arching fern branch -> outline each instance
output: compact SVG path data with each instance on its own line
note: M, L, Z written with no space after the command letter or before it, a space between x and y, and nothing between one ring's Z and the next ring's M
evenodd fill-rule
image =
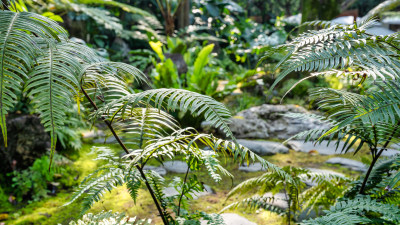
M43 53L40 49L35 40L35 36L44 41L50 40L50 42L59 41L59 36L66 38L66 31L55 22L37 14L25 12L17 13L4 10L0 12L0 22L2 25L0 28L0 111L0 125L2 132L5 145L7 146L7 133L5 117L9 110L16 104L17 98L17 94L21 91L23 81L28 79L28 72L32 67L35 62L35 58L39 55Z

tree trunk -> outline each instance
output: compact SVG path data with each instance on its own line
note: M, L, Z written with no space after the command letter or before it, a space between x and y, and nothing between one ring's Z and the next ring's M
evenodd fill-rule
M190 0L183 0L182 5L177 13L177 29L182 29L188 26L189 26L190 4Z

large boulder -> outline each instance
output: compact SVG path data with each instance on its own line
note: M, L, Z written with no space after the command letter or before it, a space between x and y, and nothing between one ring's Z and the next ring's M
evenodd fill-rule
M276 142L268 141L248 140L242 139L237 139L238 143L246 147L255 153L262 156L267 155L273 155L277 153L288 153L289 149L285 146L280 143Z
M0 171L4 174L16 169L25 169L32 165L35 159L39 158L47 152L50 147L50 138L48 134L45 130L38 117L34 115L21 115L17 116L9 116L6 123L7 127L8 147L5 147L3 137L0 138L0 157L2 164Z
M323 129L328 127L327 124L323 124L318 120L313 118L303 119L293 118L289 116L289 113L313 114L302 107L295 105L278 105L262 104L264 105L249 108L240 112L231 119L230 127L236 138L246 138L263 139L272 137L282 139L287 139L298 133L311 129L318 128ZM212 129L209 123L203 122L202 126L204 130Z

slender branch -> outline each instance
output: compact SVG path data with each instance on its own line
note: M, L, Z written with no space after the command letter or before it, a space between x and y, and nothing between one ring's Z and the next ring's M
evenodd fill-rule
M383 152L383 151L387 149L387 147L393 138L396 133L398 128L400 125L400 120L399 120L396 125L396 126L393 130L388 139L380 150L374 157L373 155L373 159L370 165L366 174L359 192L360 194L364 194L364 190L369 177L372 170L376 162L380 156Z
M140 173L142 178L144 179L146 186L155 204L159 213L159 215L162 219L164 225L168 225L168 222L166 218L154 193L144 173L142 168L138 165L136 165L136 167ZM125 152L127 154L131 153L130 152L116 133L110 122L106 120L106 118L102 116L102 119L118 142L121 147ZM98 108L94 101L92 100L85 90L81 86L81 90L92 106L97 112ZM130 159L133 159L132 155L131 157L130 155Z
M186 182L190 168L190 164L188 162L188 168L185 175L184 181L182 185L182 192L179 199L178 204L178 210L177 214L179 217L180 213L181 203L184 193L184 186L186 183Z

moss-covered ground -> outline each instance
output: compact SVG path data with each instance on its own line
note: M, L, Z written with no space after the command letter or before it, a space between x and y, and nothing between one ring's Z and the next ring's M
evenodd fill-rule
M62 207L71 197L73 190L68 188L67 190L62 190L55 196L50 196L40 201L25 205L16 206L9 210L9 219L4 223L9 224L66 224L73 219L79 218L80 214L80 203L76 202L68 206ZM220 159L227 170L231 172L235 178L232 180L226 177L222 182L216 183L209 177L205 171L200 171L196 172L201 181L210 186L216 191L216 194L205 196L191 202L190 207L193 210L204 211L210 213L218 212L228 204L238 199L236 198L226 199L227 194L232 187L249 178L263 174L262 172L246 173L238 170L239 164L231 160ZM124 212L131 216L137 216L140 218L151 218L156 225L161 222L156 215L156 210L152 203L150 196L144 188L140 190L139 197L135 205L125 187L118 187L111 192L106 194L102 201L95 204L89 212L99 212L103 210L110 210ZM313 155L306 153L291 151L287 154L279 154L263 157L272 163L281 166L291 165L298 167L310 167L334 170L350 176L358 176L359 174L339 166L329 165L324 163L328 158L336 156ZM97 167L98 162L93 160L96 156L89 154L92 144L85 144L79 152L68 155L74 162L71 166L79 173L78 181L82 179ZM256 212L242 209L231 211L239 214L258 224L281 224L281 218L276 214L260 210ZM350 153L340 156L363 161L368 157L365 148L360 153L355 156ZM175 176L179 176L183 178L183 174L176 174L168 173L165 180L170 180ZM118 146L111 145L117 150Z

